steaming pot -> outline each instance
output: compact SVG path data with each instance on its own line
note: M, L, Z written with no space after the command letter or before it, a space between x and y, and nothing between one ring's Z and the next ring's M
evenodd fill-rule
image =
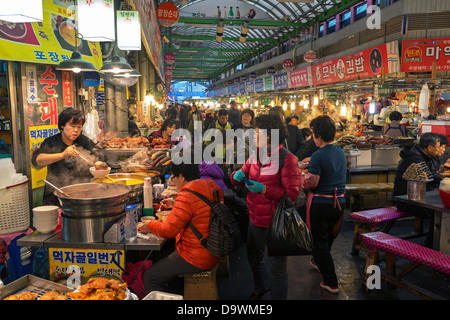
M70 197L65 197L56 191L53 193L58 197L62 211L61 216L61 236L63 241L88 242L102 242L104 234L114 222L121 218L124 214L124 209L129 199L129 193L131 189L129 186L121 184L93 183L84 183L66 186L60 189Z

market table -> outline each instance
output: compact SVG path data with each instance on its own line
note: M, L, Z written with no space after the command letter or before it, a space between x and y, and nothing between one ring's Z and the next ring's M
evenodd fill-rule
M145 239L137 238L133 240L123 240L119 243L91 242L81 242L65 241L61 239L61 234L60 232L44 234L37 231L34 231L19 239L16 243L20 246L58 248L69 248L92 249L121 250L160 250L164 239L154 236L149 239Z
M450 208L444 206L441 200L438 189L426 192L425 199L423 200L412 200L408 199L407 195L397 196L394 198L397 200L422 207L433 210L435 212L434 219L434 229L433 248L438 251L442 252L448 255L450 254Z

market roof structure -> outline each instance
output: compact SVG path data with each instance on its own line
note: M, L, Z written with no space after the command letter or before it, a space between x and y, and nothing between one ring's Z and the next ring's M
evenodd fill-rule
M233 67L245 62L258 55L284 42L319 21L323 21L341 11L361 1L362 0L295 0L291 1L279 0L173 0L179 11L180 18L174 27L161 27L164 53L171 52L175 54L175 62L172 80L197 79L206 80L211 79ZM216 38L218 25L223 23L223 37L219 43ZM248 24L248 30L244 42L240 41L242 28ZM233 17L230 17L230 7L233 7Z

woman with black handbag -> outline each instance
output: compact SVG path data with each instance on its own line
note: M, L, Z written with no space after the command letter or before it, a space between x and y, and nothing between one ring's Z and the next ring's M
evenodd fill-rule
M232 173L231 180L233 185L245 187L249 190L247 197L247 201L249 212L249 225L247 237L247 255L253 274L255 289L248 299L257 300L271 289L271 299L283 300L287 299L288 286L286 256L268 256L269 268L264 262L266 246L271 223L274 212L279 202L285 194L295 201L299 193L301 176L301 171L298 165L298 159L291 153L287 153L281 173L279 169L279 156L283 148L282 143L287 136L286 126L279 116L271 115L260 115L255 120L255 126L256 152L251 155L242 168Z
M313 259L310 263L322 273L323 280L320 284L321 287L333 293L339 293L337 277L335 271L333 259L331 255L331 247L339 231L343 215L343 204L345 203L346 161L345 152L339 147L333 144L336 130L333 120L328 116L319 116L313 120L314 124L312 126L314 140L319 149L312 155L308 169L308 173L303 177L302 187L308 190L306 210L307 223L310 224L313 241Z

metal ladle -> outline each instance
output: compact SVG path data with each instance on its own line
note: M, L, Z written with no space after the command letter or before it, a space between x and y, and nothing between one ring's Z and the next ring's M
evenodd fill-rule
M43 181L53 188L57 191L64 196L68 198L71 198L68 194L63 191L46 180L44 179Z

